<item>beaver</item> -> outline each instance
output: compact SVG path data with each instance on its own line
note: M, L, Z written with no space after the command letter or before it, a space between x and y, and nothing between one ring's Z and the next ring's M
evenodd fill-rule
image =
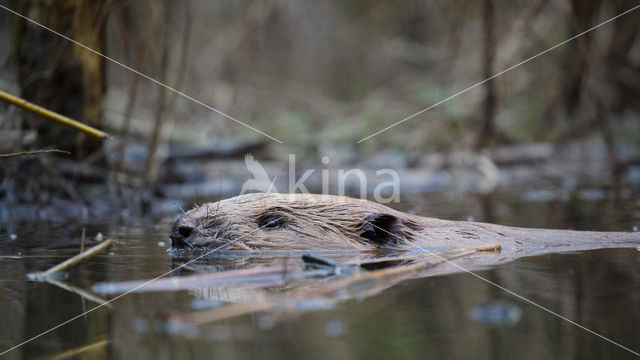
M404 213L375 202L342 196L306 194L251 193L199 206L183 214L175 221L170 233L172 249L218 248L257 251L270 249L279 250L350 250L421 249L425 250L473 247L491 244L499 244L503 256L517 257L547 253L613 247L634 247L640 245L640 233L603 232L519 228L486 223L443 220Z

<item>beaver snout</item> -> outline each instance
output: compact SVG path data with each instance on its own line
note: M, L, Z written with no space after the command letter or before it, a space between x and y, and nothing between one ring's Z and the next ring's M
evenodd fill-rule
M193 239L192 239L196 225L196 221L192 218L184 215L177 219L172 228L169 236L171 240L171 246L178 249L189 248L193 248Z

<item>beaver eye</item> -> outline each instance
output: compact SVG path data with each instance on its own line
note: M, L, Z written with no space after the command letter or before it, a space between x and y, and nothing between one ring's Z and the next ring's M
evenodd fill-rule
M265 220L261 222L260 227L262 229L269 230L273 230L278 229L282 226L282 222L280 218L266 218Z

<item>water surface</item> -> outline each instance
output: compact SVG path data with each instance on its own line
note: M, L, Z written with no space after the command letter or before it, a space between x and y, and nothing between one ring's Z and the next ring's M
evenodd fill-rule
M327 308L281 312L256 312L204 325L173 329L163 320L170 311L194 311L218 306L227 301L260 296L260 292L208 289L130 294L85 315L7 354L7 358L29 358L48 356L103 340L109 341L77 356L88 359L173 358L305 358L499 358L572 358L589 359L634 357L631 353L467 274L460 273L444 276L407 280L370 297L348 300ZM28 281L26 273L43 270L77 253L83 226L89 237L100 231L117 241L115 247L67 271L64 282L88 290L96 282L148 279L169 271L183 262L167 255L169 219L135 225L101 223L65 225L41 223L3 224L0 233L0 318L5 322L0 328L0 349L6 349L96 306L93 302L51 284ZM607 249L528 258L476 273L636 351L640 350L640 254L637 249ZM488 220L508 225L629 231L638 223L637 204L632 201L589 200L523 202L511 200L505 195L491 198L467 197L463 198L429 197L414 198L396 206L402 210L457 220ZM240 269L257 262L283 262L288 256L281 254L274 259L212 258L195 264L198 269ZM187 273L181 269L170 276L177 276Z

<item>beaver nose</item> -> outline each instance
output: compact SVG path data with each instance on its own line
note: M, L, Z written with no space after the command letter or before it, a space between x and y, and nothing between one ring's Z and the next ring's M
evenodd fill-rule
M189 239L193 233L195 227L195 223L193 219L188 218L184 217L179 217L176 221L173 226L171 232L169 236L171 240L171 244L173 248L183 248L192 246L191 242Z

